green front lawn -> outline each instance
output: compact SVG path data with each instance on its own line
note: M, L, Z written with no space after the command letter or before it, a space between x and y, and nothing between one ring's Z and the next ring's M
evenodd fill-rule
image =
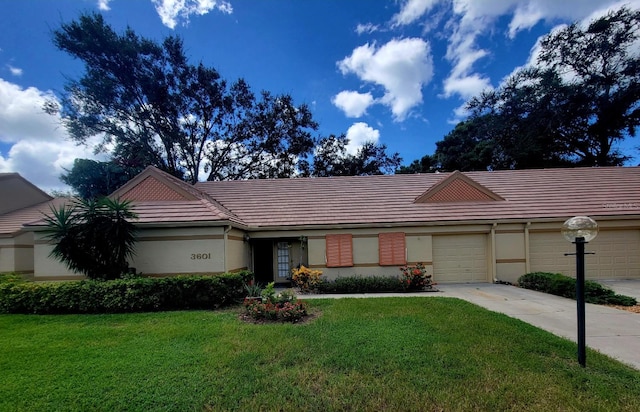
M239 308L225 310L109 315L69 315L64 316L0 315L0 411L128 410L132 411L187 410L485 410L581 410L640 410L640 372L588 350L587 369L578 367L575 344L521 322L456 299L431 297L330 300L310 301L311 309L322 314L310 323L255 325L238 320Z

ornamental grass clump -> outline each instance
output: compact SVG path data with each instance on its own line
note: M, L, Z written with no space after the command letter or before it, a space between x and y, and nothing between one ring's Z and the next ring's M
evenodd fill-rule
M432 280L432 276L427 273L425 266L421 263L417 263L416 265L406 265L400 268L401 274L400 281L402 286L405 291L415 291L419 290L432 289L435 284Z
M270 282L262 292L262 300L246 298L243 303L245 310L245 315L256 321L270 321L289 322L294 323L298 322L308 315L308 309L306 303L298 300L292 290L285 290L280 293L276 294L274 284L274 282Z
M302 265L298 268L292 270L292 282L299 288L302 293L309 293L313 291L317 290L318 286L323 280L319 277L322 275L322 271L318 270L313 270Z

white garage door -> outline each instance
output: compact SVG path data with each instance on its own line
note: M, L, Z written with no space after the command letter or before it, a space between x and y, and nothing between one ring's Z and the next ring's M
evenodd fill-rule
M600 232L594 240L586 245L586 252L595 252L595 255L587 255L585 263L586 279L640 279L640 230L606 230ZM564 256L564 253L575 253L575 245L567 242L558 231L557 233L530 233L530 249L531 271L556 272L575 277L575 256Z
M475 234L473 235L445 235L433 237L433 260L434 280L439 283L466 282L488 282L487 269L487 235L481 234Z

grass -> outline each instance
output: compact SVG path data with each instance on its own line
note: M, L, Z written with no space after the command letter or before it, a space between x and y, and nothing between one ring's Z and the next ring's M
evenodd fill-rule
M589 349L587 369L580 368L575 359L576 345L522 322L452 298L426 298L343 299L311 301L312 309L322 313L315 321L299 325L282 324L254 325L238 321L239 309L112 315L76 315L58 316L0 315L0 411L106 411L324 410L447 410L640 411L640 373Z

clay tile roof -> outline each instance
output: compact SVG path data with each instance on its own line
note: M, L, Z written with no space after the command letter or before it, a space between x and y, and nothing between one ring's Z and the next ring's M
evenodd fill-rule
M51 208L57 208L70 201L66 198L54 198L54 199L32 206L4 214L0 216L0 236L6 236L15 234L21 231L24 225L32 224L41 221L45 214L50 214Z
M208 195L202 192L195 187L173 176L154 167L148 167L137 176L109 196L113 198L119 198L132 201L133 205L133 210L138 216L138 223L192 222L215 221L227 221L242 225L244 223L236 215Z
M466 177L451 178L442 190L446 202L418 203L414 201L454 173L345 177L206 182L197 183L196 187L232 211L251 228L333 225L391 225L445 222L551 218L564 218L576 215L603 216L640 216L640 167L606 167L599 168L550 169L457 173ZM474 193L469 186L505 200L469 199ZM464 200L451 203L451 199Z
M505 200L487 188L476 182L474 180L458 171L455 171L442 179L441 181L435 184L415 200L416 203L462 202L475 202Z

